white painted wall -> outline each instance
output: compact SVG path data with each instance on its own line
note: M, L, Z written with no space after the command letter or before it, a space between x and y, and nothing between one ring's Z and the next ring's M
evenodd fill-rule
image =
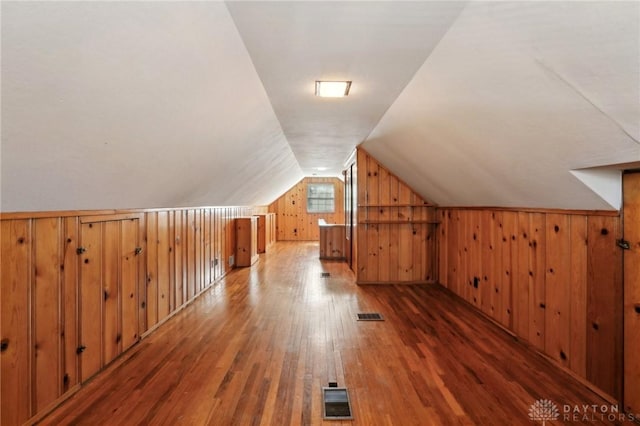
M303 177L235 26L223 2L2 2L2 211L232 205L267 204Z
M612 209L617 202L614 194L619 192L609 175L606 185L591 189L585 184L595 184L593 179L577 179L571 170L640 160L640 39L639 35L640 2L471 2L376 127L363 146L424 196L441 205L454 206L492 206L591 209Z

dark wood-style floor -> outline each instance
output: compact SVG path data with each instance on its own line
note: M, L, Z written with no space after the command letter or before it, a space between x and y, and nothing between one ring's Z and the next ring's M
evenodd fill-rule
M357 286L345 263L318 261L318 243L279 243L253 267L236 270L118 360L44 420L42 424L265 425L302 425L322 423L320 389L332 380L349 388L355 420L343 424L372 425L530 425L529 408L537 399L549 399L559 405L606 404L606 402L438 286ZM381 312L385 322L356 322L357 312ZM332 273L330 278L320 278L323 271Z

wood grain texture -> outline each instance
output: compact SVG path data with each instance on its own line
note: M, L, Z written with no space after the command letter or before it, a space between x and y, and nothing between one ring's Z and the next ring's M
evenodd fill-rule
M158 321L163 321L170 314L170 289L171 285L170 274L170 258L173 254L170 250L169 219L168 212L164 211L157 214L157 306L157 311Z
M357 206L357 233L356 237L357 255L353 257L358 284L389 283L425 283L435 281L437 268L436 218L434 207L394 175L365 150L357 149L357 191L353 192L351 204Z
M79 222L77 217L65 217L64 222L62 272L63 298L63 332L61 336L64 346L64 360L62 374L63 394L79 383L78 359L77 350L79 338L79 318L78 305L79 289L78 270L79 266L77 250L79 241Z
M620 218L609 215L580 215L573 212L562 214L556 211L546 213L498 209L485 211L477 209L438 209L438 217L443 218L446 228L439 253L448 258L438 261L448 269L439 273L449 289L562 366L614 398L619 399L621 395L622 365L622 314L622 267L620 249L614 244L620 233ZM474 281L482 273L479 288L485 285L484 277L490 278L494 270L500 272L490 296L475 288ZM489 306L484 305L488 296Z
M153 328L158 322L158 230L158 212L151 212L146 217L146 273L145 286L146 284L145 297L146 321L144 329L147 330Z
M31 279L32 271L30 267L32 255L31 220L3 220L0 224L0 246L1 250L0 263L2 268L0 294L0 321L1 340L7 346L0 358L0 393L1 411L0 418L3 425L21 425L32 415L31 404L32 387L31 364L31 350L30 317Z
M546 266L545 259L546 235L546 215L539 213L531 213L529 218L530 224L530 231L531 237L529 255L529 269L531 293L530 314L531 323L530 324L529 341L540 350L544 351L545 346L546 314L546 289L545 280L546 274L545 270Z
M570 298L570 336L571 340L569 365L572 371L576 372L581 377L586 377L587 337L587 255L587 217L575 215L570 217L571 233L571 257Z
M257 250L257 216L253 216L249 217L235 218L236 230L236 266L241 267L247 267L253 265L259 258Z
M103 328L101 334L103 338L103 365L112 362L121 352L121 342L120 275L120 249L121 225L120 221L109 221L102 224L103 275L102 286L103 297L102 300L102 320Z
M621 307L623 303L622 266L622 254L615 241L621 237L619 220L617 218L592 216L588 218L587 295L587 378L610 395L620 399L622 390L622 350L623 328Z
M638 354L640 350L640 173L628 173L623 176L624 212L624 239L630 243L630 249L624 251L624 341L625 345L624 354L624 406L631 412L640 412L640 358Z
M319 259L336 260L345 260L345 247L346 243L345 234L345 225L321 225L319 227L320 231L319 252Z
M195 299L195 294L189 299L186 292L187 250L181 250L186 238L189 209L156 209L145 214L119 211L88 212L84 215L51 215L35 212L33 219L2 220L0 233L2 271L0 285L1 320L0 325L1 339L8 344L2 355L0 424L17 425L37 418L77 390L79 386L139 341L141 334L148 332L146 299L158 301L156 311L161 322ZM192 240L194 251L199 244L201 268L199 286L211 285L211 275L207 279L205 264L209 246L218 248L217 256L225 260L234 244L222 240L227 236L223 227L207 229L207 217L224 217L226 226L237 216L265 210L242 207L200 208L201 225L205 227L198 241ZM147 265L159 284L147 296ZM218 279L232 267L220 260ZM81 346L86 346L83 353L76 353Z
M81 333L80 346L85 347L80 356L81 368L81 381L86 381L99 371L103 365L102 358L103 350L102 345L103 315L102 311L103 303L103 273L102 264L103 260L102 223L82 223L81 228L81 244L86 251L80 256L81 266L80 270L81 314L81 320L80 325Z
M38 411L50 404L61 394L62 384L60 371L62 351L60 339L61 327L61 282L60 269L61 261L60 246L61 220L57 218L43 218L34 220L33 229L35 239L34 244L33 301L34 346L33 351L35 372L33 377L35 392L34 410Z
M571 320L570 316L571 292L570 284L571 272L571 238L570 217L566 215L548 214L546 221L546 243L545 247L546 269L545 285L546 297L545 322L546 326L545 341L545 352L563 365L568 366L571 358L570 348Z
M530 424L528 409L534 401L544 398L561 404L608 404L549 361L537 355L441 286L357 286L346 264L317 260L318 243L279 243L253 268L238 269L161 327L45 419L42 424L111 424L310 425L329 424L386 425ZM330 380L349 387L354 417L353 422L322 422L320 388ZM354 314L361 311L379 311L385 316L385 322L358 322ZM320 279L320 271L331 272L331 279ZM593 424L612 424L605 420Z
M136 249L139 245L139 219L121 221L122 231L120 252L121 264L121 322L122 350L125 351L139 340L139 325L137 319L139 302L139 273L140 265L139 258L143 257L136 255Z
M344 224L344 183L337 178L307 177L300 181L267 207L268 211L276 214L276 241L319 241L318 219L323 219L330 224ZM334 188L335 209L334 213L307 213L307 186L311 183L322 183L333 184Z

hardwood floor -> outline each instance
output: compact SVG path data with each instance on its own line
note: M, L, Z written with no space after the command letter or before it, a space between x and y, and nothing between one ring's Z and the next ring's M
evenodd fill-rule
M355 420L326 422L332 424L383 425L530 425L529 408L537 399L549 399L558 405L562 421L564 405L609 404L438 286L357 286L345 263L318 260L318 243L278 243L252 267L236 270L124 355L45 419L42 424L265 425L302 425L322 423L320 388L332 380L349 389ZM356 321L356 312L380 312L386 320L382 322ZM612 424L607 421L581 422L592 424ZM321 272L330 272L331 278L321 278ZM588 420L601 418L594 412Z

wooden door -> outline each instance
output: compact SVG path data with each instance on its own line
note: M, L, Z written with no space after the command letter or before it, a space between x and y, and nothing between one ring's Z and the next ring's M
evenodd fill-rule
M85 381L96 373L138 340L138 263L139 219L125 219L121 220L82 223L80 239L81 252L80 281L80 352L81 380Z
M623 174L623 204L624 238L629 244L629 249L624 251L624 330L625 335L624 342L624 404L627 411L633 413L640 413L640 279L640 172Z

